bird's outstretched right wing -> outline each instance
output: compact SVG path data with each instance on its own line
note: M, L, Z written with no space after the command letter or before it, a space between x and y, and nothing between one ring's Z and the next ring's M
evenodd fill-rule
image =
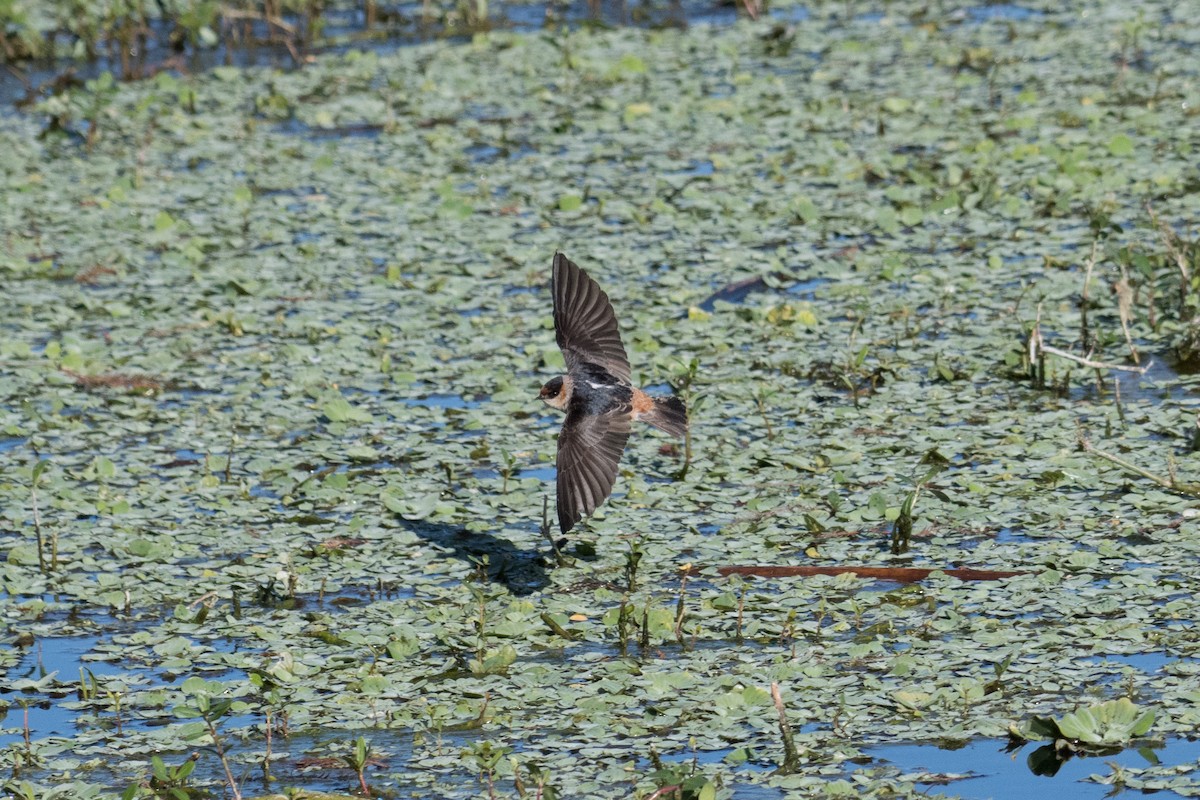
M600 366L620 381L630 382L630 365L621 340L616 316L607 295L588 274L560 253L555 253L552 267L552 286L556 340L563 353L568 373L581 363L591 363Z

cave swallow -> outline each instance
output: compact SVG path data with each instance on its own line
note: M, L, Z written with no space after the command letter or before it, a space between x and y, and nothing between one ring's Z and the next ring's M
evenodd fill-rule
M643 421L677 438L686 435L688 422L685 404L676 396L651 396L632 384L628 358L620 337L616 315L607 295L589 275L559 252L555 254L552 265L552 287L556 341L564 356L567 373L548 381L538 395L547 405L567 414L557 444L557 514L561 532L565 534L584 516L590 514L609 497L617 475L619 462L635 420Z

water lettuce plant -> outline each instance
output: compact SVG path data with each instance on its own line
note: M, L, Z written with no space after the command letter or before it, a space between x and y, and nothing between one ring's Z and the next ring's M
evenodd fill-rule
M1149 731L1155 718L1155 709L1140 708L1125 696L1067 713L1060 718L1046 717L1032 717L1021 725L1010 728L1010 734L1028 741L1064 741L1077 749L1101 749L1125 745L1135 738L1143 736Z

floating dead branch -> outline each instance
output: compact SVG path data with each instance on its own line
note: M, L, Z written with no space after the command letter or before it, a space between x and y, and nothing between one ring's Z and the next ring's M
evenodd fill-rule
M99 283L99 278L103 276L109 276L117 274L116 270L103 264L96 264L78 272L73 279L76 283L88 285L94 285Z
M121 373L104 373L89 375L76 372L66 368L61 368L62 372L72 378L78 386L87 389L102 389L109 388L146 393L157 393L163 391L163 383L157 379L146 375Z
M748 565L718 567L717 572L723 576L740 575L768 578L805 577L821 575L832 576L848 573L864 578L909 583L924 580L937 571L964 581L999 580L1030 573L1023 571L1007 571L964 568L871 567L867 566L794 566Z

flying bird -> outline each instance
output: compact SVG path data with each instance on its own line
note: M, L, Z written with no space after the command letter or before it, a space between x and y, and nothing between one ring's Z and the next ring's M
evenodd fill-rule
M561 532L565 534L584 516L590 514L609 497L617 475L619 462L635 419L643 421L678 438L686 435L688 422L685 404L676 396L650 396L632 384L628 358L620 337L616 315L607 295L589 275L559 252L555 254L552 265L552 287L556 341L564 356L567 374L552 379L540 389L539 398L551 407L567 413L558 441L556 465L557 514Z

